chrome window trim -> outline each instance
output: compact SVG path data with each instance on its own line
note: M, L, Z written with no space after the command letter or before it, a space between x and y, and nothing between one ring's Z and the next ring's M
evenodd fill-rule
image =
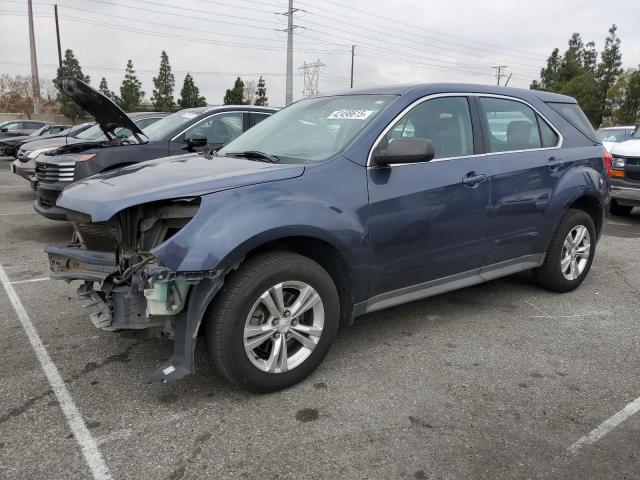
M189 126L169 140L172 142L177 138L186 132L186 131L200 123L213 117L219 115L233 113L241 113L243 114L248 113L252 113L247 110L228 110L230 111L218 112L214 113ZM243 134L244 132L244 119L243 117Z
M449 93L441 93L428 95L413 102L398 114L393 119L375 140L368 154L366 168L388 168L386 167L379 167L374 164L372 160L372 154L378 144L382 139L395 125L399 120L411 110L417 106L427 101L435 98L450 97L483 97L496 98L515 101L526 105L532 109L538 116L545 121L558 137L558 141L556 145L552 147L545 147L521 150L494 152L438 158L427 162L418 162L389 164L388 167L394 167L408 165L446 161L462 158L470 158L518 153L561 149L564 142L564 138L560 131L535 107L525 100L507 95L483 93L472 93L453 92Z

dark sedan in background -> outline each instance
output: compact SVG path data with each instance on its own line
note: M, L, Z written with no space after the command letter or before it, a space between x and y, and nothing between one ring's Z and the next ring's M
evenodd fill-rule
M60 192L71 183L99 173L148 160L198 151L218 149L264 119L275 113L278 109L246 105L192 108L179 111L166 117L142 130L111 100L77 79L67 78L63 81L63 89L81 108L94 116L107 139L64 146L39 156L36 162L37 199L33 206L36 211L47 218L57 220L66 220L66 214L55 205ZM130 129L131 135L126 138L113 134L113 128Z
M0 138L29 135L35 131L51 123L52 122L32 120L16 120L12 121L6 122L0 126Z
M56 136L62 132L69 129L70 125L59 125L49 124L51 125L46 125L28 135L14 136L5 138L0 141L0 155L12 156L16 156L17 151L22 144L38 139L52 136Z
M35 171L35 165L36 159L44 153L68 145L98 141L104 141L107 139L100 126L93 121L89 127L80 131L72 131L67 135L54 138L49 138L24 144L17 152L17 160L12 163L12 171L33 183ZM139 128L145 128L169 114L164 112L134 112L127 114ZM121 130L116 131L116 135L126 137L131 134L130 130Z

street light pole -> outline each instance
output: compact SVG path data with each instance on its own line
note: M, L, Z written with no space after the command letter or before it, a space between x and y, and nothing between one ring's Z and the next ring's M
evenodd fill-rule
M34 110L34 114L41 114L40 101L40 91L36 52L33 17L33 13L32 0L28 0L28 16L29 28L30 50L31 71L32 83L32 91Z

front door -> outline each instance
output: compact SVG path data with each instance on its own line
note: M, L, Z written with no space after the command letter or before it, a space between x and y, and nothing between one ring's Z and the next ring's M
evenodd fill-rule
M458 278L476 278L485 258L490 194L490 184L486 156L480 154L480 128L466 96L448 96L428 99L414 107L392 126L375 148L383 148L401 135L428 139L433 143L436 157L427 163L397 164L386 167L368 166L368 183L370 202L370 225L371 269L369 297L380 301L379 309L399 301L385 302L384 297L402 296L404 301L420 297L420 291L447 277L453 282Z

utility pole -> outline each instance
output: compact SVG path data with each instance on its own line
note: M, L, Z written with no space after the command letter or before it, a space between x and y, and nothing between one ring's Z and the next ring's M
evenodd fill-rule
M287 16L288 16L287 37L287 50L286 73L286 96L285 105L290 105L293 101L293 28L294 30L293 19L294 9L293 4L293 0L289 0Z
M512 76L512 73L510 73L504 86L507 87Z
M30 49L31 70L32 82L32 91L34 110L34 114L40 114L40 96L39 79L37 65L36 51L34 31L33 14L32 0L28 0L28 17L29 27Z
M351 71L350 84L350 88L353 88L354 70L354 65L355 49L355 45L352 45L351 54Z
M62 67L62 63L61 44L59 27L58 12L58 6L56 3L54 6L55 21L56 31L57 41L57 45L59 61L59 65L60 69Z
M506 73L503 73L504 69L508 68L509 67L504 65L500 65L492 68L496 70L497 86L500 86L502 77L506 76Z

